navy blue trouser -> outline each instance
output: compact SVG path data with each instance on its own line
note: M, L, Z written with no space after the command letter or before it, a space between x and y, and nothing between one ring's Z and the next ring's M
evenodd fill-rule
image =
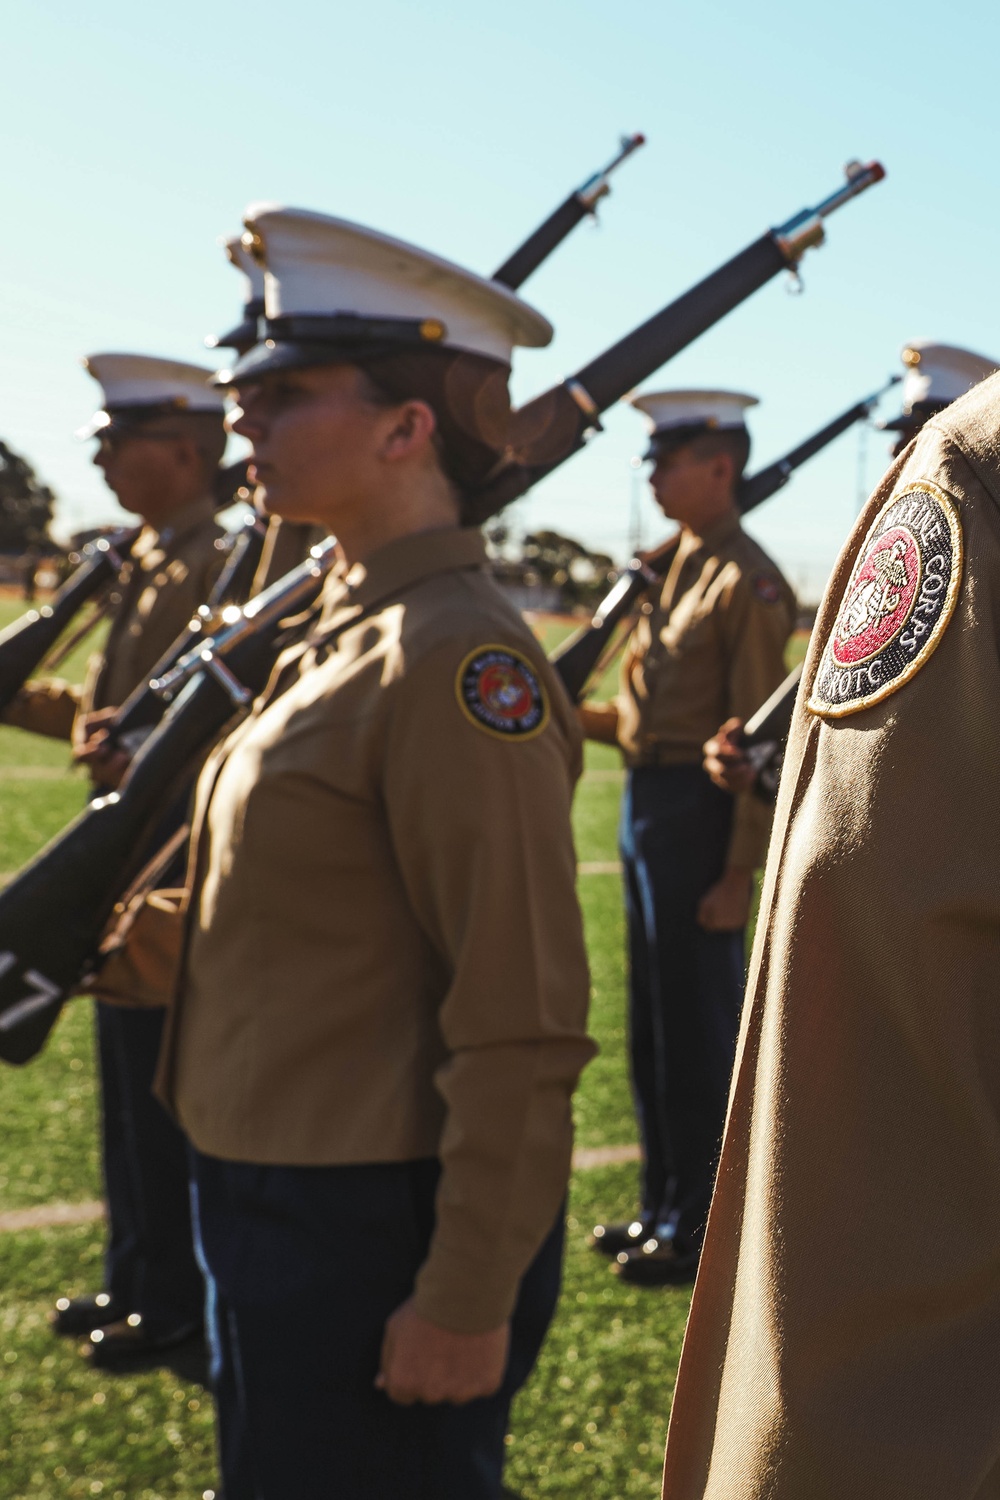
M194 1152L195 1231L208 1285L207 1319L211 1341L224 1500L495 1500L499 1496L509 1404L535 1363L559 1296L563 1231L562 1215L523 1280L512 1324L511 1352L504 1384L495 1396L461 1405L399 1407L374 1388L386 1318L412 1293L416 1273L425 1257L434 1222L434 1197L440 1170L438 1161L321 1167L260 1166L224 1161Z
M109 1225L104 1284L117 1303L141 1314L148 1326L166 1328L201 1320L205 1287L194 1252L190 1207L189 1170L186 1139L151 1092L165 1017L164 1010L130 1010L96 1002L96 1021L102 1092L102 1152Z
M643 1209L655 1222L672 1221L679 1251L699 1248L708 1211L724 1123L744 987L744 932L707 932L696 922L697 903L724 871L731 829L733 798L715 786L699 765L637 768L628 773L620 829L630 961L629 1031L633 1089L643 1151Z

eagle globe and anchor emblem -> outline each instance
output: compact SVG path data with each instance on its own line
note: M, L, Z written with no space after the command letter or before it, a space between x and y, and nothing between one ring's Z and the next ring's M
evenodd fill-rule
M456 696L464 713L474 724L500 738L531 738L543 730L549 718L549 706L546 693L530 661L518 650L502 645L486 645L470 653L461 664L456 679Z
M856 664L884 648L907 621L920 579L919 551L914 537L902 527L882 539L882 544L870 553L843 605L833 640L833 654L839 665L846 666Z
M904 686L934 653L957 603L963 564L963 542L960 515L953 498L930 480L919 480L907 486L886 503L868 533L819 663L807 703L808 710L823 717L840 717L877 703Z

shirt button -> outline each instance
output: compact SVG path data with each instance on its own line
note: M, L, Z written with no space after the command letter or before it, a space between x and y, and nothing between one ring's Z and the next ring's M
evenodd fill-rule
M647 617L653 614L654 609L654 605L646 600L641 607L641 613Z

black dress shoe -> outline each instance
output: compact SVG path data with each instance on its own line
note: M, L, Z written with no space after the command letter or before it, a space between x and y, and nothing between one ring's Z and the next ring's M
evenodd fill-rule
M158 1326L146 1324L140 1314L133 1313L126 1318L91 1331L89 1342L89 1362L97 1368L107 1368L175 1347L186 1342L202 1332L201 1319L178 1325Z
M72 1335L89 1334L91 1330L119 1320L125 1316L127 1310L115 1301L109 1293L102 1292L73 1298L62 1297L58 1299L53 1312L50 1316L50 1323L55 1333L62 1335Z
M618 1254L613 1269L622 1280L635 1285L682 1285L694 1282L700 1255L698 1250L681 1251L672 1238L649 1238L638 1248Z
M621 1253L638 1249L651 1232L650 1220L636 1219L629 1223L596 1224L588 1240L589 1245L600 1253L610 1256L617 1256Z

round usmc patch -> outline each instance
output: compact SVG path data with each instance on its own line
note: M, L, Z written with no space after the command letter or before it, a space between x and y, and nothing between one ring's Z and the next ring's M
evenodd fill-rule
M531 664L522 654L506 646L484 645L469 654L460 665L456 680L456 695L463 713L477 726L503 739L530 738L542 731L549 719L549 704L543 688Z
M907 487L886 504L866 536L832 632L821 658L807 706L813 713L841 717L883 700L908 682L932 655L955 608L962 572L962 534L958 512L951 498L934 484L924 480Z

